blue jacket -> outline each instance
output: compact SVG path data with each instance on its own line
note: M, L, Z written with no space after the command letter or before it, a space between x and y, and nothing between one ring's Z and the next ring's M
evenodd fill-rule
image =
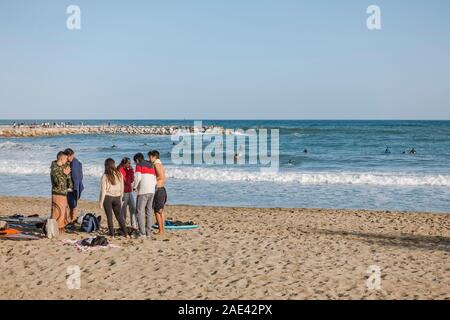
M73 183L73 190L75 194L77 199L79 199L84 188L82 181L83 179L82 165L81 162L77 159L75 157L71 163L71 176Z

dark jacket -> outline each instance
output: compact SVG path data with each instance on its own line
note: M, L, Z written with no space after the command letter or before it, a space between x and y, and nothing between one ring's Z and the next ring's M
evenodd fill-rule
M75 193L76 199L79 199L84 188L82 181L83 179L82 165L80 161L78 159L74 158L73 159L71 163L71 175L73 187L73 192Z

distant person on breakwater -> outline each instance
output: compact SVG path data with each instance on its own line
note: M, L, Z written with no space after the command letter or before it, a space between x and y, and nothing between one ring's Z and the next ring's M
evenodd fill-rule
M69 214L69 222L74 223L77 218L76 210L77 206L77 203L81 196L83 189L84 191L83 179L83 175L82 164L75 156L75 152L71 148L67 148L64 152L67 156L68 163L70 164L71 174L70 173L73 188L68 190L67 198L70 211Z
M134 181L134 171L131 165L131 161L129 157L124 157L118 167L119 170L123 177L124 187L124 192L122 202L121 215L126 222L127 210L128 207L130 214L130 220L132 228L136 230L138 229L138 226L136 212L136 204L134 196L132 190L132 185Z

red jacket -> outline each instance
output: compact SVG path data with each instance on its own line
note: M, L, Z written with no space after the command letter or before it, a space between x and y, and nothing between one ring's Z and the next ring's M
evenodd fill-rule
M124 184L124 193L132 192L132 184L134 180L134 171L131 167L127 168L120 167L119 170L123 176Z

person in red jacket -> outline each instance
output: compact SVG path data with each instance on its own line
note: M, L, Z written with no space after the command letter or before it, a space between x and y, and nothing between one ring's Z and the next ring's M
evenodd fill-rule
M123 177L124 185L124 192L121 211L121 215L126 222L127 210L128 206L130 214L131 225L134 230L138 228L137 222L136 211L136 204L134 196L132 190L132 184L134 181L134 171L132 167L130 158L124 157L121 162L119 166L119 170Z

